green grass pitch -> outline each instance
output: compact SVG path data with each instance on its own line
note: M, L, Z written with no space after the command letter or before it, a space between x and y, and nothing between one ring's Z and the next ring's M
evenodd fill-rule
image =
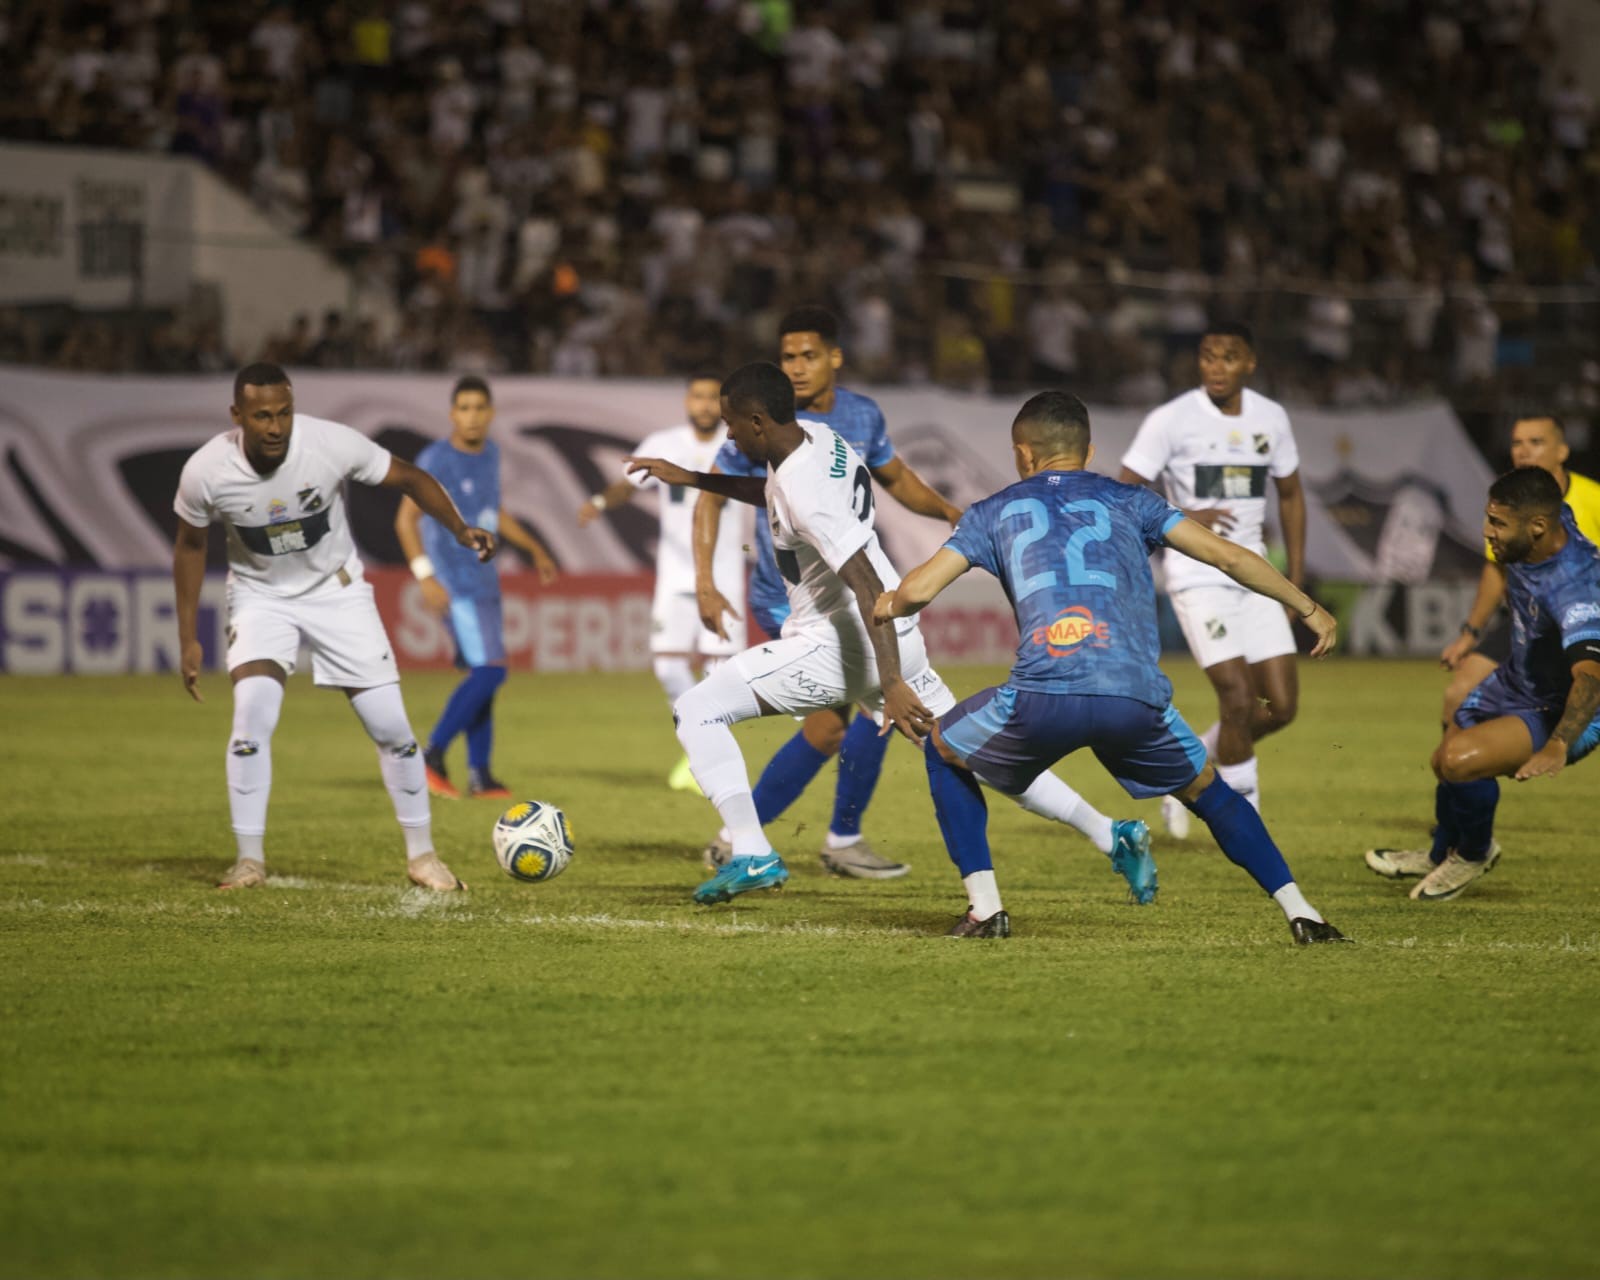
M998 871L1017 932L1009 943L953 942L938 936L965 904L938 839L919 758L904 742L892 746L868 830L915 866L910 878L878 885L825 879L815 857L832 799L832 770L771 833L794 872L788 889L710 911L691 906L710 806L661 785L677 753L664 703L649 676L513 676L500 701L498 766L518 791L568 811L579 849L565 876L538 887L510 882L491 860L492 802L437 803L438 846L472 892L443 898L411 890L371 749L341 698L293 680L275 746L267 889L221 896L210 885L231 859L222 763L230 712L225 680L208 676L204 706L189 704L175 678L0 681L0 1276L1568 1276L1600 1274L1596 1073L1600 1028L1600 764L1503 792L1500 868L1456 903L1421 909L1361 865L1363 847L1426 838L1440 673L1425 663L1335 662L1305 667L1300 722L1262 747L1266 815L1307 893L1359 946L1296 950L1278 911L1206 838L1156 841L1163 891L1151 908L1129 906L1105 860L1072 833L992 804ZM1156 804L1131 805L1086 754L1061 771L1099 807L1158 823ZM442 674L405 682L414 725L424 731L451 684ZM1211 719L1201 676L1173 662L1179 705L1200 728ZM737 731L755 769L791 726L772 721ZM998 673L946 671L962 695Z

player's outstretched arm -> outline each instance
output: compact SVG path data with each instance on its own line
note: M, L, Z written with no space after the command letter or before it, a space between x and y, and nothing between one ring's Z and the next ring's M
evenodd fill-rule
M897 636L894 626L874 626L874 608L885 592L880 578L863 548L852 555L838 570L839 579L853 592L873 646L884 697L884 735L894 727L920 746L934 725L935 718L902 677Z
M542 583L549 584L559 576L559 568L544 543L529 530L503 505L499 512L499 528L502 540L528 555Z
M209 529L192 525L180 518L175 540L173 566L180 659L180 671L185 689L196 702L204 701L197 684L203 655L198 635L198 609L205 571L206 549Z
M756 506L765 506L765 482L763 478L730 476L715 472L693 472L663 459L631 457L625 460L629 475L642 473L668 486L691 487Z
M495 552L495 538L489 531L467 524L446 491L433 476L413 464L394 456L382 486L400 490L418 506L424 514L431 516L445 526L461 545L473 548L482 562L488 560Z
M1453 670L1476 648L1482 632L1500 606L1505 596L1505 570L1493 560L1486 559L1475 599L1459 635L1440 654L1440 664L1446 669Z
M1320 658L1331 652L1336 642L1337 621L1302 590L1291 583L1260 555L1218 536L1187 517L1167 532L1165 539L1167 544L1186 555L1217 568L1247 588L1277 601L1293 611L1318 638L1310 656Z
M402 497L397 510L394 528L404 557L417 579L425 607L432 613L442 616L448 611L450 603L449 592L437 577L430 559L426 554L421 535L422 510L410 497Z
M871 471L872 475L898 503L916 514L942 519L954 527L961 517L961 510L949 502L928 485L913 468L897 456Z
M736 620L741 616L716 586L714 573L715 553L724 507L728 499L720 495L702 491L696 503L693 519L692 545L695 575L697 605L702 625L725 641L729 639L725 618L729 616Z
M630 502L637 491L634 485L625 480L620 480L612 483L580 507L577 514L578 527L585 527L603 512L619 508Z
M1572 665L1573 680L1561 719L1544 746L1519 768L1514 776L1517 781L1556 775L1566 766L1570 745L1579 739L1600 711L1600 662L1584 659Z
M882 592L875 602L874 621L881 624L918 613L947 587L970 568L970 564L964 556L948 547L943 547L928 560L910 571L895 592Z

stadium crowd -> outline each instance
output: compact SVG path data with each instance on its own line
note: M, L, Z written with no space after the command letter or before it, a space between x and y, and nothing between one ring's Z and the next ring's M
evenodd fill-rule
M201 4L193 0L15 0L0 7L0 137L191 154L246 191L281 231L312 238L400 307L393 334L341 315L295 317L263 352L231 352L183 316L137 339L103 322L50 325L18 312L0 315L0 355L74 368L225 367L241 356L327 366L642 375L735 365L768 351L777 314L797 301L824 302L845 318L853 377L1002 389L1068 377L1092 396L1147 404L1192 381L1191 349L1208 313L1243 314L1265 336L1264 389L1349 405L1491 385L1514 397L1537 364L1593 345L1595 308L1554 302L1563 287L1595 285L1600 176L1591 97L1560 67L1538 0L1299 0L1291 5L1145 0L868 0L827 5L775 0L432 0Z

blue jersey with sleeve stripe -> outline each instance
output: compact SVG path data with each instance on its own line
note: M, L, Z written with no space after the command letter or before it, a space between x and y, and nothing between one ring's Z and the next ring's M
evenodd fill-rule
M1130 486L1088 471L1044 471L968 508L945 546L999 578L1016 614L1020 635L1010 686L1044 693L1123 696L1161 708L1171 703L1171 683L1158 667L1159 645L1155 594L1148 558L1183 515L1145 486Z
M1520 562L1504 564L1507 600L1513 619L1511 655L1504 667L1504 680L1508 693L1556 712L1564 705L1572 683L1572 657L1567 651L1578 644L1600 644L1600 551L1579 532L1570 507L1563 505L1561 514L1568 541L1560 552L1537 563Z
M872 469L880 468L895 456L881 409L872 398L836 387L834 406L827 414L811 408L798 411L799 420L820 422L838 433ZM777 566L768 521L760 517L755 521L757 562L749 584L748 603L752 610L786 609L788 604L787 590ZM717 454L715 465L724 475L764 477L767 469L750 462L738 449L730 437Z
M456 448L447 439L431 442L417 456L416 465L434 477L445 489L467 523L498 534L500 503L500 456L497 444L488 440L481 451L473 454ZM500 588L495 562L480 563L474 551L460 545L437 520L424 516L421 530L424 549L442 585L456 598L481 599L499 596Z

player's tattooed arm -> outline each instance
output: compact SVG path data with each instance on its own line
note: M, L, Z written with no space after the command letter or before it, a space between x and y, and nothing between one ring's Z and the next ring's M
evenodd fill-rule
M928 485L917 472L900 458L894 457L879 467L872 469L872 475L898 503L914 513L944 520L954 526L961 517L961 509L954 506Z
M1571 745L1580 738L1600 711L1600 661L1586 659L1573 664L1573 679L1562 717L1544 746L1519 768L1514 776L1519 781L1558 774L1565 766Z
M693 472L663 459L630 457L626 461L628 474L644 473L661 483L669 486L690 487L756 506L766 506L764 478L731 476L715 472Z
M445 490L433 476L413 464L394 456L387 475L381 483L385 487L398 489L408 497L426 514L437 520L448 529L460 544L473 549L481 560L488 560L495 552L495 537L486 530L468 525Z
M198 677L203 657L202 647L198 637L198 610L205 572L206 551L209 529L196 527L179 518L174 548L173 566L180 659L180 671L185 689L196 702L204 700L198 688Z
M970 568L970 563L964 556L948 547L942 547L928 560L908 573L894 592L883 591L877 598L874 609L874 620L881 624L918 613L947 587Z
M895 727L920 746L936 719L902 677L897 635L893 626L874 626L874 609L884 590L882 582L863 548L854 554L838 569L838 577L854 594L873 646L884 697L884 735Z

